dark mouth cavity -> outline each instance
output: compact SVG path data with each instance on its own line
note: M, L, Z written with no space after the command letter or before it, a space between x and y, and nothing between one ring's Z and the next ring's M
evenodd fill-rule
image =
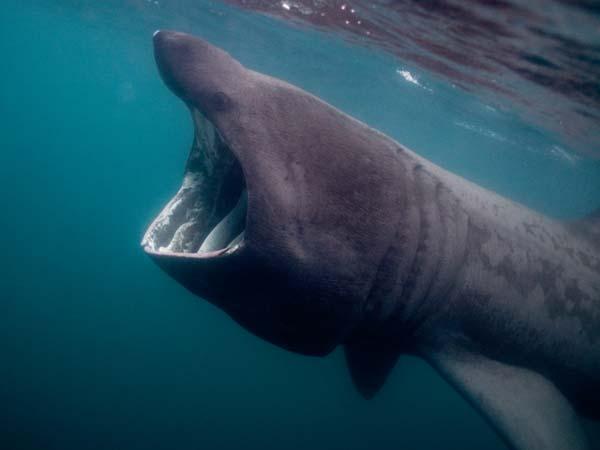
M141 244L146 251L162 253L178 253L202 255L226 252L233 252L239 248L243 241L246 220L247 198L245 183L241 166L215 127L200 111L193 109L192 114L195 127L195 137L186 166L184 178L180 189L164 208L147 230Z

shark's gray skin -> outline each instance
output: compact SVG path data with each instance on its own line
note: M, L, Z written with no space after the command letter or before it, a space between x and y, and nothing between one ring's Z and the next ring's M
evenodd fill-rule
M197 129L181 189L147 230L142 243L145 251L165 271L192 292L213 303L254 334L278 346L306 355L325 355L343 344L351 375L359 391L368 398L381 387L400 354L411 353L427 360L490 422L511 447L518 449L583 449L588 447L577 415L600 417L600 217L569 223L552 220L441 169L381 133L352 118L310 94L283 81L249 70L223 51L187 34L161 31L154 35L155 57L164 82L189 106Z

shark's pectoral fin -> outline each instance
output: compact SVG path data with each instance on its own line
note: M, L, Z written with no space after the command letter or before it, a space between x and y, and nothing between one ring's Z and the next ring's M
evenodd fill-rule
M345 355L349 371L354 384L359 392L366 398L370 398L374 396L384 384L389 374L392 370L399 356L398 349L380 345L381 341L366 339L359 339L345 344Z
M580 422L573 408L552 382L541 375L527 369L509 365L468 353L454 352L428 354L427 359L492 425L512 448L520 450L583 450L589 447Z

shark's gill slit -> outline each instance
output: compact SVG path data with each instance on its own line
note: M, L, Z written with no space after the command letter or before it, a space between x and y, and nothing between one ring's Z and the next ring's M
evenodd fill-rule
M202 113L194 109L192 115L195 127L195 137L186 166L183 182L179 190L163 209L147 230L143 240L143 245L154 251L165 252L200 254L222 250L234 251L243 241L247 208L247 197L243 173L239 163L215 127Z

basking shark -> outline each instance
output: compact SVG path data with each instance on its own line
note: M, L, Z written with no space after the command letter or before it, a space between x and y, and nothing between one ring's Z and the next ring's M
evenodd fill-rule
M225 52L191 35L161 30L154 35L155 59L164 82L190 109L196 131L181 188L148 228L141 244L147 254L169 275L195 294L216 305L252 333L276 345L301 354L322 356L343 345L351 377L358 390L367 398L379 391L401 353L423 357L491 423L512 449L588 449L588 443L579 417L600 418L600 213L572 222L552 220L442 169L379 132L293 85L246 68Z

